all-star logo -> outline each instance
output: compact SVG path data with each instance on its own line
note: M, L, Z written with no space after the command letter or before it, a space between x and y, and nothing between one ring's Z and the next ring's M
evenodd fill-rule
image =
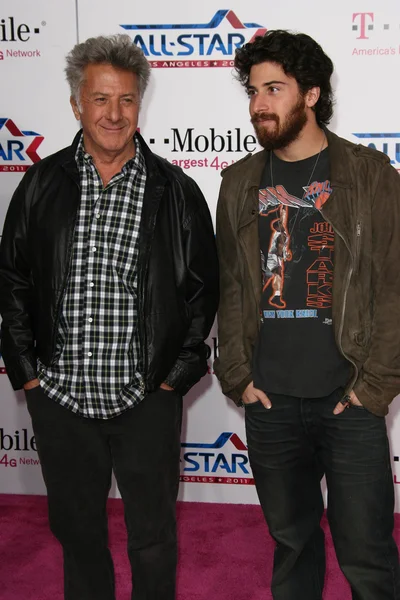
M42 135L30 130L20 130L12 120L8 118L0 118L0 172L25 172L34 163L39 161L40 157L37 153L38 148L44 139Z
M183 470L180 480L185 482L246 485L254 485L254 480L251 474L246 446L236 433L223 431L213 443L190 443L186 442L181 444L183 451L181 459Z
M242 22L231 9L223 9L217 11L209 22L184 24L180 23L151 25L143 24L120 24L122 28L132 33L134 43L140 47L149 59L153 67L170 67L229 67L233 65L233 58L236 48L240 48L245 43L251 41L258 35L263 35L267 30L261 24L250 22Z

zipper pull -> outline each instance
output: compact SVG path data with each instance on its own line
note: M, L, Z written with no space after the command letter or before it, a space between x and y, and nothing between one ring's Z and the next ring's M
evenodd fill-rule
M361 235L361 223L359 222L357 222L356 229L356 234L359 238Z

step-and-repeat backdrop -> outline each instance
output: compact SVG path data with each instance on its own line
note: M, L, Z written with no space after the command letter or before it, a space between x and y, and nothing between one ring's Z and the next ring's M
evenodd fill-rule
M132 0L55 0L3 0L0 17L0 70L2 86L0 109L0 231L12 192L31 164L69 144L78 127L69 105L69 92L64 76L64 57L76 42L98 34L128 33L134 43L141 47L153 67L151 84L146 94L139 124L141 132L153 150L181 168L198 182L206 197L214 218L221 169L258 148L249 119L247 96L232 76L234 50L268 29L282 28L305 32L315 38L335 63L334 87L337 99L332 129L350 140L372 146L388 154L394 166L400 169L400 125L398 115L398 100L400 92L400 5L397 0L339 0L333 3L322 3L318 0L276 2L263 0L232 0L222 5L216 0L193 3L181 0L136 2ZM181 499L195 501L253 503L257 500L247 453L242 412L223 396L212 369L213 360L218 353L217 331L215 327L209 338L209 374L186 396L182 443L181 472ZM45 493L33 434L22 392L13 393L1 361L0 371L0 493ZM394 402L388 421L391 442L395 483L400 483L400 422L398 402ZM115 484L111 493L118 495Z

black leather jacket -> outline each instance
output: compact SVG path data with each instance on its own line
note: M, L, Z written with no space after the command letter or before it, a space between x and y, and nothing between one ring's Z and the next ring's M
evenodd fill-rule
M208 207L196 183L177 167L152 153L137 133L147 164L147 177L139 237L138 286L139 327L142 369L147 391L155 390L164 380L183 395L207 372L205 340L213 323L218 301L218 269L213 228ZM13 195L5 222L0 252L0 310L3 319L1 329L1 348L8 375L15 390L21 388L25 382L36 377L37 356L45 365L50 366L54 357L56 335L69 269L77 211L80 200L80 181L75 156L79 133L72 145L38 162L29 169Z

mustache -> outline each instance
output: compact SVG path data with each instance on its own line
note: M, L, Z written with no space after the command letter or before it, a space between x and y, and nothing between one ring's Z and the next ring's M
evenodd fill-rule
M279 124L279 118L277 114L264 112L259 112L252 116L250 120L253 125L264 122L269 120L274 121L278 124Z

